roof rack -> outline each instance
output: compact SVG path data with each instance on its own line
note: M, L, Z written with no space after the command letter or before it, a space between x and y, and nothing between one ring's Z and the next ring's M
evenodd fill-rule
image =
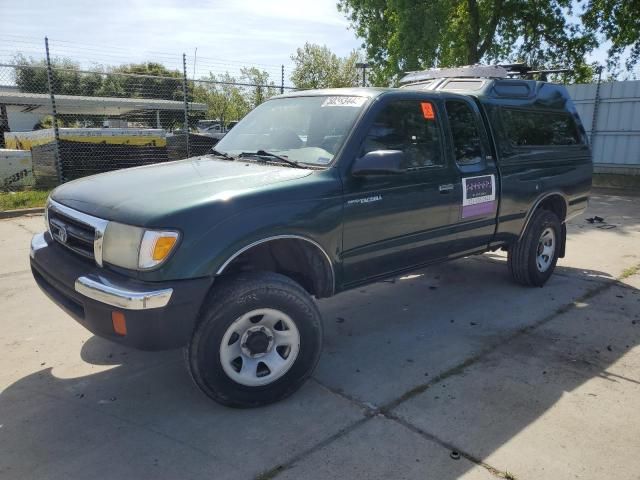
M528 79L533 79L536 75L540 81L546 81L548 74L566 73L570 73L573 71L568 68L563 68L545 69L535 70L524 63L515 63L511 64L502 64L500 66L508 70L509 77L517 76Z
M416 83L423 83L432 80L446 78L477 78L500 79L517 77L527 79L533 79L536 75L540 81L547 81L547 74L560 73L569 73L572 71L567 68L560 68L539 70L535 70L524 63L513 63L511 64L489 65L483 65L479 64L449 68L433 68L421 71L408 72L404 77L400 79L400 85L406 85Z
M400 84L407 84L442 78L507 78L509 73L508 70L498 65L478 65L467 66L448 68L434 68L421 71L407 72L409 73L400 79Z

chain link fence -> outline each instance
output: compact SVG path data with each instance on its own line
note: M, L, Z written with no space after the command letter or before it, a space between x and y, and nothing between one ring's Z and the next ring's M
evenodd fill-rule
M44 55L39 59L27 58L17 53L10 62L0 63L0 182L1 190L15 190L27 187L48 188L77 178L118 169L176 160L204 154L212 148L236 122L255 106L270 97L290 89L284 86L284 66L281 70L281 85L276 85L267 72L257 67L242 67L242 82L228 74L209 74L207 79L197 80L187 77L187 55L182 55L182 69L168 69L161 63L147 62L124 64L114 67L95 66L85 69L80 68L81 62L52 57L47 41Z

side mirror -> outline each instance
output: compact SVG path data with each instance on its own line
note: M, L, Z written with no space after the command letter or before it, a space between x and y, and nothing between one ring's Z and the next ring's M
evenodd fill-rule
M357 176L380 175L398 174L403 173L407 170L403 166L405 158L404 152L397 150L375 150L367 153L356 160L352 169L352 175Z

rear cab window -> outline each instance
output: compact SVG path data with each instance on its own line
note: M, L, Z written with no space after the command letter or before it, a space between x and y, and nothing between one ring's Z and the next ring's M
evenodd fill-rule
M505 132L506 139L512 147L525 146L548 146L579 145L584 143L583 139L572 116L567 112L511 108L500 108L502 124Z
M448 99L445 103L447 118L451 135L451 139L455 161L458 166L463 168L468 166L483 165L485 162L488 148L486 134L483 129L481 130L481 120L469 103L463 100L453 99Z

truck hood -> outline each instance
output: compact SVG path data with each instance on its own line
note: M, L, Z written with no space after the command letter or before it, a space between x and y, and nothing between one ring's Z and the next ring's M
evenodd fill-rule
M52 194L53 200L82 212L102 218L142 226L146 226L161 218L166 218L181 211L217 202L225 202L250 191L273 184L294 180L310 175L314 170L260 164L253 162L220 160L209 156L203 156L179 161L152 165L105 173L69 182L57 188Z

